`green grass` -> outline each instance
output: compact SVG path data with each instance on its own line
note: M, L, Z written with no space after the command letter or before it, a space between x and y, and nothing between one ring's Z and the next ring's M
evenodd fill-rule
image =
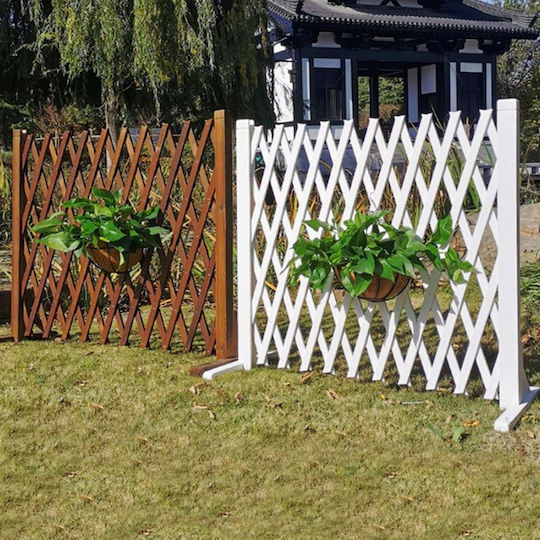
M90 344L26 341L20 344L0 343L3 370L0 385L0 507L2 511L0 538L262 538L416 538L443 539L467 536L488 539L540 538L538 527L540 512L540 402L535 402L515 432L505 435L494 432L492 425L499 412L497 404L481 399L481 383L473 383L469 396L452 396L448 380L443 391L424 393L418 375L409 389L396 386L395 382L367 383L316 373L306 382L299 373L268 368L227 375L209 384L188 375L189 367L210 361L201 354L181 354ZM524 349L530 383L540 385L540 310L536 284L540 271L539 263L523 269ZM449 300L443 287L439 299L445 307Z
M500 435L491 428L499 410L493 402L443 393L424 393L381 383L367 384L317 373L304 385L298 373L265 369L229 375L207 384L187 376L189 366L205 362L205 357L93 345L26 342L19 345L1 343L2 377L0 384L0 507L2 511L1 538L213 538L456 538L470 534L475 538L539 538L540 492L540 409L537 401L514 434ZM443 440L454 434L457 442Z

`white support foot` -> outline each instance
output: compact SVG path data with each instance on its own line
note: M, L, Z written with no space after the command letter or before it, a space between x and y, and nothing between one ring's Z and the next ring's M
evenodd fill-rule
M505 409L499 418L494 422L494 429L499 432L506 433L513 429L522 416L527 410L538 394L540 390L539 388L532 387L524 397L522 402L518 405Z
M243 370L244 366L242 362L238 360L226 364L207 371L203 375L203 379L209 381L213 380L217 376L225 374Z

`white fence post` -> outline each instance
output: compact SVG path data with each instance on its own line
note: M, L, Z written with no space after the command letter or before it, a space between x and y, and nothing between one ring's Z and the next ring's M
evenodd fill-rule
M499 227L498 251L499 255L499 312L500 316L499 335L499 403L504 412L495 423L495 430L506 432L512 428L537 394L538 390L529 388L524 369L521 340L520 277L520 232L519 215L520 207L519 184L519 102L515 99L506 99L497 101L497 140L495 173L498 184L497 212Z
M211 380L220 375L244 369L248 370L252 368L254 353L252 312L253 280L252 275L253 269L251 231L252 195L252 186L254 170L251 147L254 129L254 123L250 120L239 120L236 126L237 182L237 295L238 305L237 309L238 331L238 359L207 371L203 375L204 379Z
M252 303L253 293L253 255L251 223L253 202L252 187L254 172L254 166L251 148L254 129L254 122L250 120L239 120L237 124L236 139L237 155L237 274L238 282L237 286L238 312L238 361L242 364L244 369L249 370L253 366L254 358L253 323Z

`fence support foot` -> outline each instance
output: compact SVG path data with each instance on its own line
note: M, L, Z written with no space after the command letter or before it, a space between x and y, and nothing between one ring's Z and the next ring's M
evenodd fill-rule
M244 366L242 362L238 360L231 362L207 371L203 375L203 379L210 381L211 380L220 375L224 375L225 374L243 370Z
M510 431L515 426L537 396L540 390L540 388L532 387L524 397L522 402L518 405L505 409L499 418L494 422L494 429L499 432L506 433Z

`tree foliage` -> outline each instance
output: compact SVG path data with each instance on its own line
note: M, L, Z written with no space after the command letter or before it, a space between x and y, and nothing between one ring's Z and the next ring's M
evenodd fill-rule
M255 111L254 99L265 95L261 67L270 56L265 46L266 8L264 0L223 2L212 0L88 0L81 2L66 0L52 0L47 8L43 0L32 0L32 19L39 29L39 44L53 46L59 53L64 70L71 80L88 73L95 75L99 81L108 125L114 128L122 108L135 92L143 95L142 103L149 97L158 119L169 116L170 112L163 113L164 108L182 116L189 116L205 113L216 107L225 106L237 113Z
M540 159L540 44L536 41L514 41L508 52L500 57L498 63L498 88L499 98L514 97L519 99L521 104L522 138L522 146L523 158L528 161ZM512 10L535 14L540 12L540 0L504 0L503 4L505 8Z

